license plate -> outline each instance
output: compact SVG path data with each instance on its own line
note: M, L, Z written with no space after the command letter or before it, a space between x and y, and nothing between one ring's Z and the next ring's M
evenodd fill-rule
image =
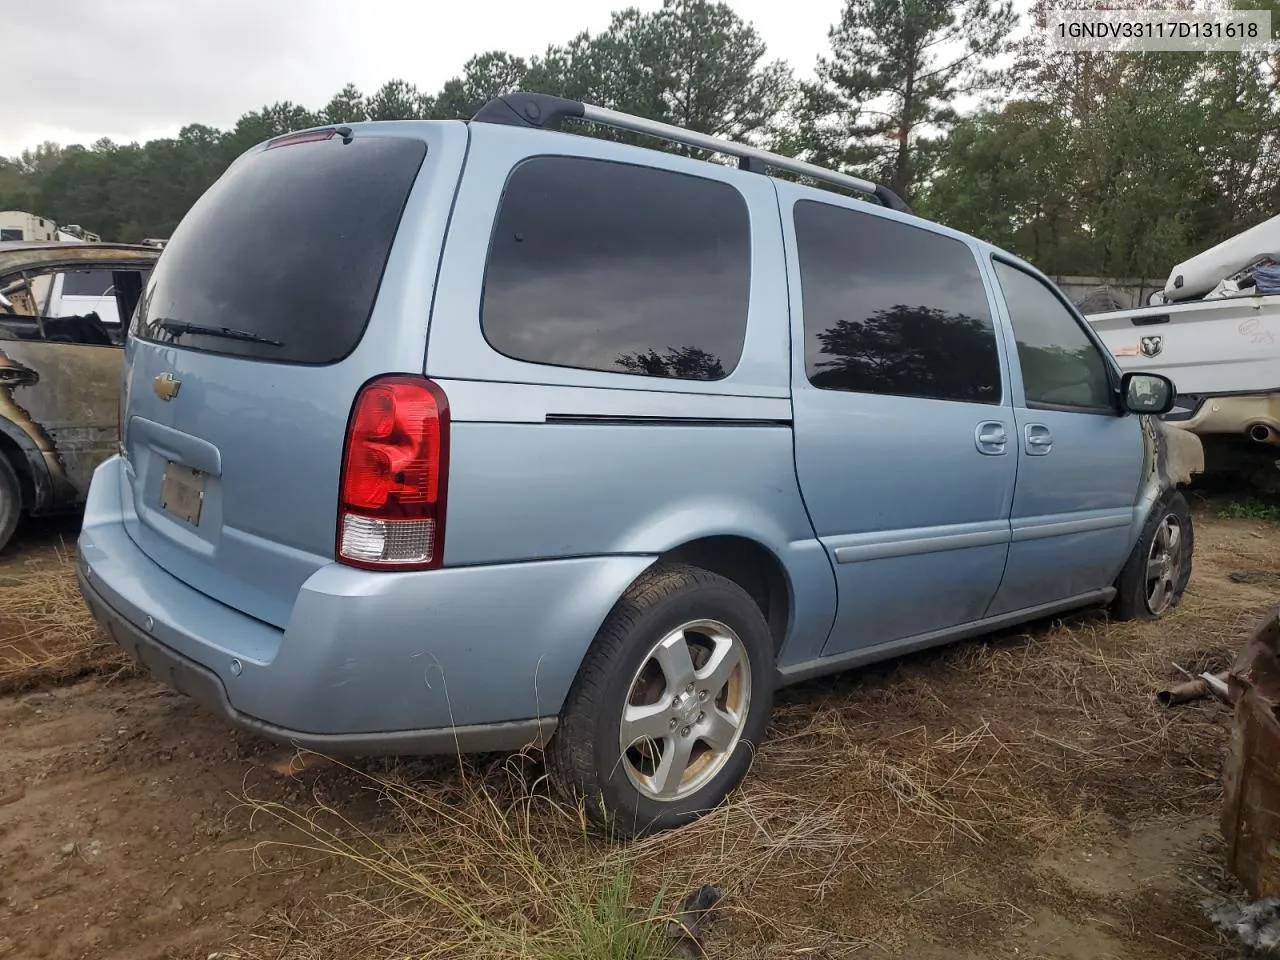
M199 524L204 495L205 475L201 471L172 462L167 462L163 474L160 493L160 504L163 509L179 519L194 526Z

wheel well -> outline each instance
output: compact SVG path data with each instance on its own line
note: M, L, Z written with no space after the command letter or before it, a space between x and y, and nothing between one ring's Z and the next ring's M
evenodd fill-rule
M11 438L0 432L0 458L5 459L14 471L17 477L20 490L21 505L24 510L29 512L35 505L35 489L26 458L20 447Z
M680 562L705 569L735 582L745 590L756 603L769 626L773 640L775 656L780 652L790 620L791 597L787 579L781 563L772 552L755 541L735 536L716 536L689 542L664 553L658 562Z

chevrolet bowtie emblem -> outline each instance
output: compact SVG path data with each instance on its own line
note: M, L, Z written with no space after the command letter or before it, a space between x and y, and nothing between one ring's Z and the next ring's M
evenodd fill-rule
M170 373L166 372L159 375L153 380L153 389L156 395L162 400L167 401L171 400L178 395L181 385L181 380L177 379Z

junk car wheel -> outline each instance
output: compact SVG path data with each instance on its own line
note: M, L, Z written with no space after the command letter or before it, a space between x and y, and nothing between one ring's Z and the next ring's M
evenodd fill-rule
M626 836L668 829L690 821L719 805L745 775L767 726L773 699L773 645L767 624L754 600L736 583L701 568L674 564L658 566L638 579L619 600L597 634L570 689L548 755L549 773L561 794L584 801L588 815L617 835Z
M1116 583L1117 593L1112 609L1113 616L1121 620L1155 619L1173 610L1181 600L1192 572L1194 540L1193 523L1189 506L1184 496L1175 491L1158 501Z
M21 491L16 473L4 457L0 454L0 550L3 550L10 540L16 528L21 510Z

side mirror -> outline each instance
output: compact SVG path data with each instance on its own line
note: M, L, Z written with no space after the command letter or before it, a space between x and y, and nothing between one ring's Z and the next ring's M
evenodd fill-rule
M1121 383L1121 393L1124 407L1127 411L1140 414L1159 415L1169 412L1173 408L1176 395L1173 383L1166 377L1156 374L1136 372L1128 372L1123 375Z

